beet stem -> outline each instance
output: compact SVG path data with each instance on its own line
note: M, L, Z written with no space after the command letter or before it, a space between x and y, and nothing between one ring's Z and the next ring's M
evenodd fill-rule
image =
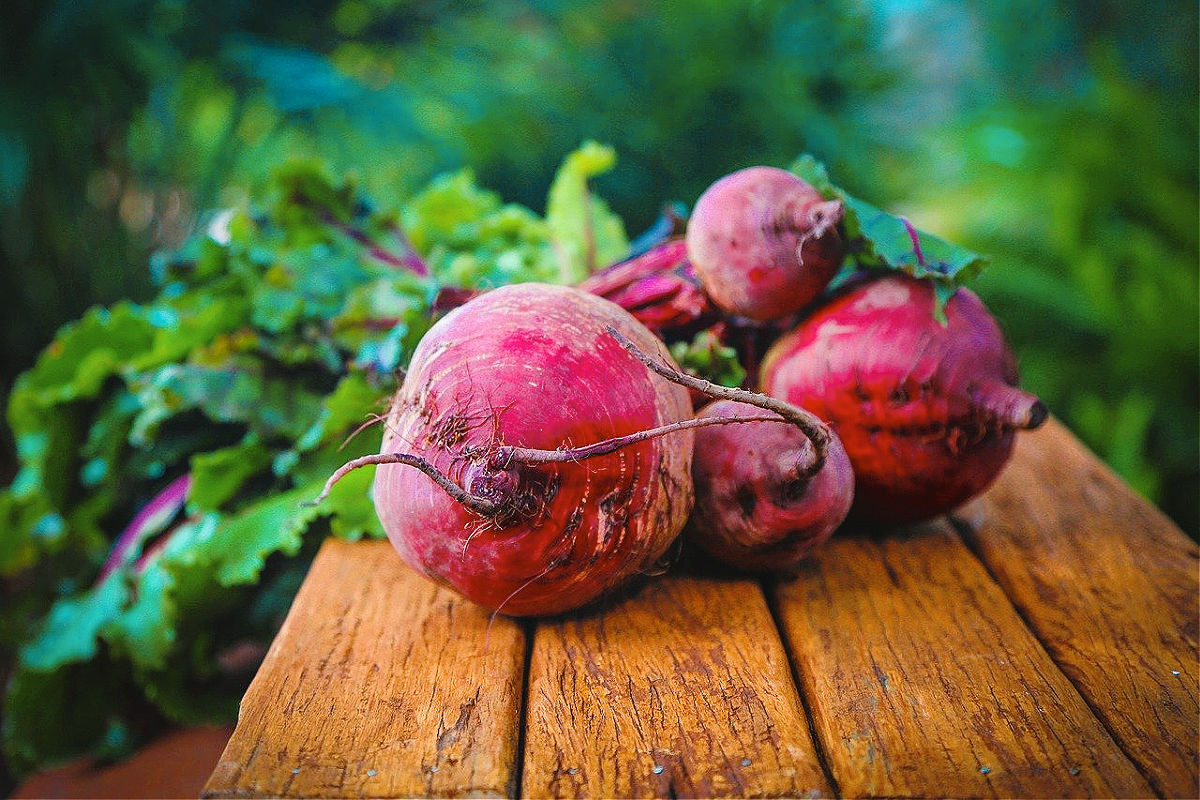
M757 422L770 422L791 424L789 420L773 416L753 417L712 417L688 419L579 447L559 450L546 450L507 446L497 448L493 463L506 465L515 462L527 464L572 462L608 454L648 439L678 431L712 425Z
M474 496L461 488L430 463L419 457L401 453L383 453L360 457L352 460L339 467L328 479L318 497L301 505L308 507L318 505L328 496L333 487L340 479L353 470L366 466L388 464L404 464L419 469L433 480L456 501L479 514L485 516L494 515L499 509L498 504L486 499Z
M836 227L844 217L844 204L839 200L831 200L813 205L807 209L797 225L802 234L796 248L796 256L801 265L818 264L826 259L830 241L840 241Z
M812 443L814 451L814 460L800 475L804 478L809 478L818 473L826 461L831 434L829 427L811 412L772 397L742 389L721 386L691 375L651 358L613 327L605 326L608 333L649 369L670 381L702 393L709 397L744 403L774 412L798 427Z
M692 418L574 448L548 450L502 445L494 450L487 462L490 469L507 469L512 463L529 464L574 462L611 453L639 442L678 431L714 425L759 422L794 424L802 430L813 445L814 457L812 462L797 473L800 479L807 479L819 472L825 462L831 434L828 427L813 414L788 403L746 390L723 387L687 374L652 359L613 327L607 325L606 330L629 352L652 371L675 383L713 397L746 403L773 412L779 416ZM503 511L503 504L472 494L462 488L425 459L404 453L381 453L356 458L342 465L328 479L318 497L301 505L310 507L320 504L329 494L338 481L351 471L367 466L389 464L403 464L419 469L437 483L452 499L483 516L494 516Z
M913 249L917 262L918 266L927 266L920 243L919 234L913 225L904 217L899 218L905 228L913 245Z

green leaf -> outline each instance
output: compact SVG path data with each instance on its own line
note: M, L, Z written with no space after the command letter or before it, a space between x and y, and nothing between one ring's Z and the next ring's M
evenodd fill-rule
M327 320L341 310L347 293L368 279L370 274L353 254L341 253L323 244L315 244L307 248L286 253L267 272L252 292L251 301L253 305L252 320L257 327L272 333L280 333L293 329L303 320Z
M133 742L119 714L137 711L137 693L128 669L102 658L84 663L73 663L51 671L38 671L19 665L10 679L4 701L2 728L6 762L17 776L23 776L37 768L88 752L116 757L128 754Z
M185 549L189 549L188 557L211 566L220 586L254 583L268 556L276 552L294 556L300 549L303 531L314 520L322 515L322 511L314 507L302 507L302 503L315 497L320 492L321 484L311 484L264 499L220 520L211 531L199 530L186 541L182 541L167 555L174 560L182 558Z
M438 245L454 245L457 237L472 234L469 226L502 206L498 194L480 188L475 182L472 170L462 170L455 173L438 176L421 192L410 200L404 208L401 219L416 250L421 253L428 253Z
M903 272L918 278L930 278L945 286L957 286L974 277L986 264L985 257L926 232L916 231L904 218L892 215L852 196L831 182L825 165L806 153L790 166L790 170L810 184L827 199L840 198L846 207L843 225L848 249L846 266L850 269L890 270ZM939 294L943 301L942 308L948 295Z
M722 344L715 334L708 329L697 333L691 342L676 342L670 345L671 354L678 364L687 372L720 385L734 387L741 386L746 377L746 372L739 360L735 349Z
M319 412L319 395L296 386L293 381L264 377L249 365L235 364L220 368L188 364L169 364L137 381L135 387L142 409L135 420L130 441L140 445L151 441L164 421L187 410L198 409L214 422L246 424L264 438L279 435L294 439L306 431Z
M339 185L329 176L324 166L316 161L295 159L275 168L271 182L278 197L272 209L272 221L286 233L289 242L300 246L320 242L328 242L334 235L328 220L347 222L352 218L357 189L353 182L346 180Z
M274 453L256 436L251 434L238 444L207 453L195 454L190 461L192 484L188 496L189 504L202 511L216 511L236 495L249 478L269 467Z
M323 400L321 412L316 422L297 441L295 449L298 453L311 450L321 445L337 442L371 419L372 415L384 414L395 387L394 381L388 380L381 386L374 385L363 372L355 371L342 378L333 392Z
M157 559L147 563L133 581L134 590L131 600L105 628L104 637L117 651L125 653L135 667L151 669L163 666L176 640L176 607L171 594L176 580L170 571Z
M127 446L127 439L138 409L137 399L122 386L107 398L95 415L85 441L80 449L80 485L93 489L110 485L120 480L121 459Z
M130 361L150 348L156 332L142 309L128 302L121 302L109 309L93 307L79 321L64 326L52 344L42 353L33 369L22 374L14 388L9 414L9 421L14 431L18 433L38 427L36 416L40 411L63 403L97 396L107 379L123 370Z
M321 513L330 516L331 533L340 538L352 541L365 537L374 538L383 538L385 533L376 513L371 493L375 470L371 468L360 468L349 473L338 482L318 508Z
M250 300L239 294L224 295L211 291L194 291L176 301L155 305L148 309L147 316L156 327L152 346L142 354L130 360L130 368L139 371L144 371L184 358L195 349L209 344L221 334L234 330L250 322Z
M401 364L406 364L419 339L430 325L428 290L427 284L409 276L401 274L377 279L362 283L347 292L342 309L332 321L333 341L345 351L359 353L365 348L377 347L385 341L394 341L399 348L390 367L384 367L382 371L389 372ZM367 363L374 363L374 359L366 358ZM358 360L365 360L361 354Z
M53 508L42 493L33 493L20 496L10 490L0 494L0 575L7 577L15 575L35 563L44 544L38 540L45 537L38 532L47 532L61 537L65 524L62 517Z
M46 620L40 634L21 651L21 663L23 667L37 671L49 671L66 664L90 660L95 657L101 632L118 617L129 596L121 572L113 571L105 580L81 595L65 598L56 603Z
M574 284L582 280L594 269L616 262L627 255L629 247L623 223L608 207L606 203L592 192L589 183L591 178L609 171L616 165L616 154L613 148L588 140L577 150L567 156L558 171L551 186L547 201L546 221L555 242L562 254L561 282Z

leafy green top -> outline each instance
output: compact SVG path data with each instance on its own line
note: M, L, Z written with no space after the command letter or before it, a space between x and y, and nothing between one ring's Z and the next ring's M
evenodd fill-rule
M589 142L567 158L551 186L546 219L477 186L470 171L442 176L398 209L377 208L349 181L334 182L315 163L292 163L280 168L260 206L220 213L177 252L157 255L151 265L160 290L154 300L94 309L62 330L33 368L20 377L9 399L8 418L18 446L20 474L0 496L0 577L22 581L21 598L0 610L0 646L21 649L3 708L3 743L9 763L19 773L83 751L114 754L136 743L148 716L190 722L231 718L247 677L236 655L269 639L320 539L329 532L348 539L383 535L370 500L370 470L352 473L316 508L300 508L343 461L379 449L379 426L358 427L383 411L413 348L431 323L431 302L443 285L481 288L527 280L572 281L598 259L616 260L629 249L620 221L589 188L590 178L612 167L613 151Z
M958 287L975 276L986 264L986 258L927 232L917 231L905 218L889 214L849 194L831 181L825 165L810 155L804 153L788 169L810 184L827 199L841 199L845 209L843 229L847 238L847 255L843 270L833 283L837 285L859 271L900 271L918 278L927 278L934 281L938 300L938 315L944 314L944 304Z

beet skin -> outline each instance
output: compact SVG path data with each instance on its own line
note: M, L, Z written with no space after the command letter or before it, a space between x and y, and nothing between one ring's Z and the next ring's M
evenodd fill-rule
M729 313L759 321L777 319L806 307L823 291L841 265L845 250L837 226L845 212L840 200L826 201L813 187L788 171L759 165L731 173L712 184L697 201L686 231L687 254L704 288L715 303Z
M418 345L402 388L392 400L382 452L402 452L424 461L450 480L450 491L407 463L378 465L374 487L375 506L391 542L410 565L480 604L513 615L553 614L581 606L656 564L682 528L693 504L690 471L693 435L689 429L622 447L615 452L563 463L528 463L504 454L504 447L553 451L592 444L691 418L688 390L652 373L605 330L610 325L647 353L674 365L663 344L615 304L573 288L524 283L493 290L459 307L435 324ZM478 507L469 508L448 492L461 488Z
M717 560L734 567L755 572L788 572L813 549L830 537L848 514L854 494L854 477L848 457L836 435L829 438L824 466L812 477L802 474L815 457L812 443L797 427L767 422L709 427L696 430L693 472L697 503L686 536ZM706 406L697 417L753 417L763 415L761 409L745 404L722 399Z
M1048 414L1038 398L1019 390L1015 360L996 322L973 293L960 287L945 305L946 325L935 320L934 289L930 282L894 275L858 284L834 297L773 346L764 360L760 384L767 393L807 409L828 422L842 440L856 474L854 518L899 523L925 520L954 508L990 485L1010 456L1017 428L1035 428Z

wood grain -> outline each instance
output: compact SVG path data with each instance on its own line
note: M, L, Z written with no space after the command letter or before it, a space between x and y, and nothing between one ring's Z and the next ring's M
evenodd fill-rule
M598 614L540 625L535 636L530 670L523 792L528 797L826 796L831 790L818 760L783 648L760 588L753 582L670 577L655 581L639 594Z
M323 546L282 628L242 702L236 730L205 790L205 797L330 797L507 796L514 792L525 644L521 626L503 617L490 624L487 612L408 570L387 542L347 543L331 540Z
M967 539L1052 655L1159 793L1173 797L1200 797L1198 726L1200 715L1197 634L1200 581L1196 546L1168 519L1124 484L1060 424L1052 422L1036 433L1020 437L1016 455L999 481L983 498L957 515Z
M779 613L830 769L843 794L850 797L1145 797L1152 790L1019 618L1011 604L945 521L921 528L879 536L839 534L805 565L799 579L776 587Z

